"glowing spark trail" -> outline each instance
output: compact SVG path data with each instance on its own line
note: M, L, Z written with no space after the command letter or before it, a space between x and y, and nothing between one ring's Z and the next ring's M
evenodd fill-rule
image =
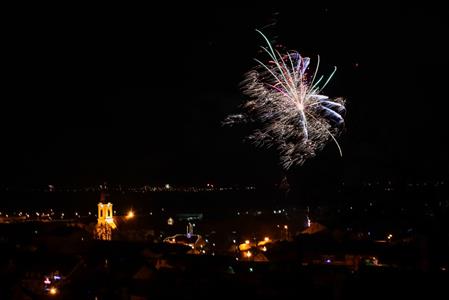
M343 98L330 99L326 96L320 94L334 75L336 67L322 85L323 77L316 79L320 62L319 58L312 78L309 77L308 68L310 61L309 57L302 57L297 51L287 51L283 54L273 48L269 41L262 32L256 30L265 40L267 47L260 47L271 59L266 63L256 59L258 66L246 74L246 78L243 82L243 91L250 99L243 105L244 113L228 116L223 123L230 125L245 122L255 123L258 127L247 137L258 146L273 147L278 151L282 168L287 169L294 165L301 165L309 158L315 156L331 138L342 156L342 151L335 137L342 131L344 124L345 102Z

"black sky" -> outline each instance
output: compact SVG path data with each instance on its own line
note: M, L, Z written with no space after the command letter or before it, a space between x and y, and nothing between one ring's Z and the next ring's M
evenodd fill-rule
M332 143L316 158L287 173L293 179L307 177L313 180L352 181L392 178L398 180L440 179L448 177L448 87L447 6L427 3L383 5L379 4L314 4L299 1L294 4L279 7L255 6L249 7L212 5L120 8L105 7L98 10L46 10L37 12L32 8L11 11L4 30L3 45L3 70L0 171L3 184L96 183L103 181L133 183L277 182L282 175L273 154L242 143L242 132L237 129L221 128L220 121L244 100L238 86L245 72L254 66L253 57L260 57L257 48L262 42L253 29L261 29L276 42L314 58L319 53L322 59L322 72L329 72L334 64L339 68L335 78L325 92L331 96L344 96L348 102L347 128L341 139L344 155L341 159Z

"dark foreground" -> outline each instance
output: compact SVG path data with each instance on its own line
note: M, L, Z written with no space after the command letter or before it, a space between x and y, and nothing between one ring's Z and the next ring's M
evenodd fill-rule
M196 255L187 253L188 249L183 246L158 243L104 241L89 241L69 250L63 245L56 247L9 245L2 244L0 260L0 299L193 299L250 299L278 299L287 298L310 299L413 299L447 299L449 277L446 269L428 269L424 266L412 267L400 264L376 265L361 263L355 270L353 266L336 263L320 263L309 259L308 249L298 244L298 241L278 242L266 253L270 261L238 260L233 256L223 255ZM49 278L56 289L53 295L44 281ZM54 274L61 276L60 280L53 280Z

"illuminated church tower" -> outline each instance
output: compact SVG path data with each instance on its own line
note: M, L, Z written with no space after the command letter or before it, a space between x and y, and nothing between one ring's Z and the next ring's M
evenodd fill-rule
M109 202L105 204L105 195L102 191L100 201L98 204L98 219L96 227L96 238L102 240L111 240L112 236L112 230L117 228L113 218L113 204Z

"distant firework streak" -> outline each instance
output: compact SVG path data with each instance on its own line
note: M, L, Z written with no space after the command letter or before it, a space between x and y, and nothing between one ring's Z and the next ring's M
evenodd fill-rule
M260 47L270 58L267 64L255 59L259 66L246 74L246 79L242 82L244 94L250 98L243 106L243 113L229 116L225 119L224 124L229 125L248 122L255 124L256 128L248 137L255 145L268 148L274 147L278 151L282 167L286 170L295 165L302 165L307 159L315 156L331 138L342 156L342 151L336 137L344 127L345 100L341 98L332 99L320 94L335 73L336 69L323 81L323 76L316 78L320 61L318 56L316 68L311 79L307 71L310 61L309 57L302 57L297 51L288 51L284 54L273 48L269 41L262 32L256 30L266 41L268 47Z

